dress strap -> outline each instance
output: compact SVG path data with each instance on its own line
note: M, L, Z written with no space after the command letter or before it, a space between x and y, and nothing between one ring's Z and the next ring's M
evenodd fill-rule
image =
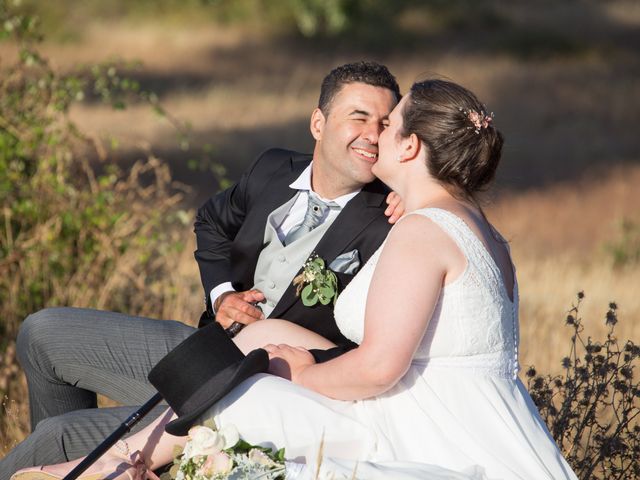
M468 267L472 266L478 276L483 279L482 283L488 287L495 298L503 298L511 312L513 354L511 368L513 378L516 378L519 369L518 356L519 332L518 319L518 287L514 269L512 264L514 274L513 299L510 298L501 271L483 243L462 218L447 210L438 208L425 208L409 213L422 215L430 219L446 232L456 243L467 259Z
M482 242L461 217L445 209L431 207L413 211L408 214L418 214L427 217L435 223L452 238L472 266L479 271L481 276L487 280L489 285L495 288L495 293L500 294L504 294L507 299L510 300L502 274L495 261ZM514 299L515 297L515 285L514 287Z

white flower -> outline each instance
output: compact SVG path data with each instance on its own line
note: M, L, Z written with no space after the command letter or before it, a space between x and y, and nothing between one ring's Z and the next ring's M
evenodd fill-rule
M217 432L221 435L223 439L224 444L223 449L227 450L235 446L238 442L240 438L239 433L237 429L234 425L228 424L223 427Z
M196 456L212 455L221 451L225 446L224 437L217 432L207 427L201 426L195 426L190 429L188 434L190 439L185 446L183 453L185 459L190 459Z
M276 459L277 452L264 452L254 446L249 445L249 452L245 450L246 445L242 446L243 453L239 453L234 450L240 439L237 429L232 424L218 430L204 426L197 426L190 429L188 434L189 438L183 450L179 463L174 466L176 473L170 472L175 480L220 480L224 479L245 480L251 478L260 478L266 480L273 480L282 476L285 472L284 464Z
M248 453L248 457L250 461L256 464L265 466L270 467L274 467L278 465L266 455L263 451L256 449L251 449Z

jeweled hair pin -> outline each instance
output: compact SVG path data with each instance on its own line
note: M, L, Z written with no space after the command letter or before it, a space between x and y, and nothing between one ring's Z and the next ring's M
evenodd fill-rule
M466 127L469 129L473 128L476 134L479 134L481 129L487 129L493 120L494 114L493 112L488 114L484 111L478 112L472 109L466 110L460 107L459 109L461 113L463 113L473 126Z

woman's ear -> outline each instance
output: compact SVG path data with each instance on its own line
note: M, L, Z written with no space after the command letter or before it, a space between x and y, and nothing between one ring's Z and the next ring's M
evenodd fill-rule
M313 137L316 141L321 140L326 120L325 116L319 108L316 108L312 113L310 121L310 130Z
M422 143L415 133L413 133L406 137L402 140L401 150L402 152L399 158L400 162L402 163L416 159L420 154L423 148Z

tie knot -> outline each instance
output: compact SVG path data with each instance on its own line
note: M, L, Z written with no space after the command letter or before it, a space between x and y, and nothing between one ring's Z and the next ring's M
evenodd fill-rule
M308 198L308 204L307 211L316 214L325 212L329 209L329 205L318 197L314 192L310 192Z
M319 198L318 195L311 191L308 191L307 208L302 224L295 227L287 234L285 241L287 245L314 229L325 221L329 210L332 208L340 208L337 203L332 201L326 202Z
M309 191L308 194L308 201L310 205L314 206L318 206L321 208L336 208L340 206L334 201L325 201L320 198L315 192Z
M326 202L313 192L309 192L308 197L308 203L305 218L307 225L310 221L314 224L314 228L319 223L324 221L328 211L332 208L340 208L334 201Z

